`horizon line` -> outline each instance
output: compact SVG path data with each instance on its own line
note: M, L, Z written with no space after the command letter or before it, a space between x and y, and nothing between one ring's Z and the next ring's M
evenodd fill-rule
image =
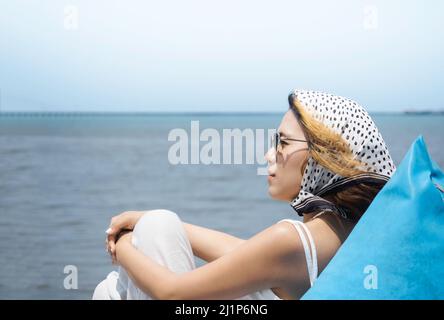
M84 116L114 116L155 115L203 115L201 116L210 115L281 115L285 112L271 111L24 111L26 110L18 111L0 111L0 116ZM425 114L444 114L444 109L440 110L412 110L390 111L368 111L369 114L394 115Z
M159 114L163 115L174 114L174 115L181 114L186 114L184 115L193 114L281 114L287 110L281 111L34 111L30 110L8 111L2 110L0 114L6 115L19 114L53 114L57 115L70 114L76 115L84 114L91 115L89 114L108 115L106 114L115 115L121 115L125 114L134 115L141 114L141 115L145 114L149 115L154 114ZM402 113L409 112L411 111L367 111L370 113ZM419 112L425 112L423 111L416 111Z

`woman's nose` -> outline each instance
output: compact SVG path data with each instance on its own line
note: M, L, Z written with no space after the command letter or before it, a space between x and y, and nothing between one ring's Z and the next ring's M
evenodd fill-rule
M265 159L270 163L274 163L276 160L276 152L274 148L270 148L265 155Z

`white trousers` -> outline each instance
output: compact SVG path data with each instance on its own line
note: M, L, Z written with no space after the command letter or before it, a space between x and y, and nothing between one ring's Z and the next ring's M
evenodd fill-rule
M162 209L158 210L152 210L143 215L135 226L132 236L132 242L135 247L149 257L158 263L166 267L173 272L180 274L190 271L196 268L193 252L183 224L177 214L171 211ZM152 300L153 298L138 288L128 276L124 268L119 267L117 271L110 272L105 279L98 284L95 290L92 298L98 300ZM271 289L265 289L241 297L234 300L268 300L279 299Z

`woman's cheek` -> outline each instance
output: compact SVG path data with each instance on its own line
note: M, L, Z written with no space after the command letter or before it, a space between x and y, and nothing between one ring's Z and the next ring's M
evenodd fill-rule
M296 167L298 168L293 168L293 170L286 177L286 183L285 181L289 201L293 200L299 193L301 189L301 183L302 177L300 173L300 166Z
M284 174L279 178L283 178L278 181L276 191L279 195L280 200L290 201L294 199L298 194L300 189L300 180L297 175L294 174L294 172L290 172L292 173Z

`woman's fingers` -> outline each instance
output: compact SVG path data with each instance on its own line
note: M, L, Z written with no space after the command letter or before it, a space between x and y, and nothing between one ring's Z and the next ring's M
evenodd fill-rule
M111 249L111 244L116 242L116 236L112 234L111 234L107 236L108 247L111 251L112 247Z
M106 249L109 254L113 264L116 264L116 259L115 242L114 240L108 241L107 239L106 244Z
M109 228L106 231L109 250L112 252L114 247L110 244L114 243L113 244L115 243L117 234L123 229L125 223L123 217L124 213L121 214L112 218L110 224Z
M116 254L115 250L117 241L122 232L127 231L131 231L136 223L140 217L142 213L137 211L126 211L112 218L110 224L109 228L105 231L107 235L106 238L106 247L108 252L113 260L113 264L116 263Z
M113 240L109 242L109 246L111 255L115 255L115 246L116 248L115 243L115 241Z
M122 214L112 218L110 224L109 228L106 230L106 234L109 236L116 235L122 227L123 219L120 218Z

